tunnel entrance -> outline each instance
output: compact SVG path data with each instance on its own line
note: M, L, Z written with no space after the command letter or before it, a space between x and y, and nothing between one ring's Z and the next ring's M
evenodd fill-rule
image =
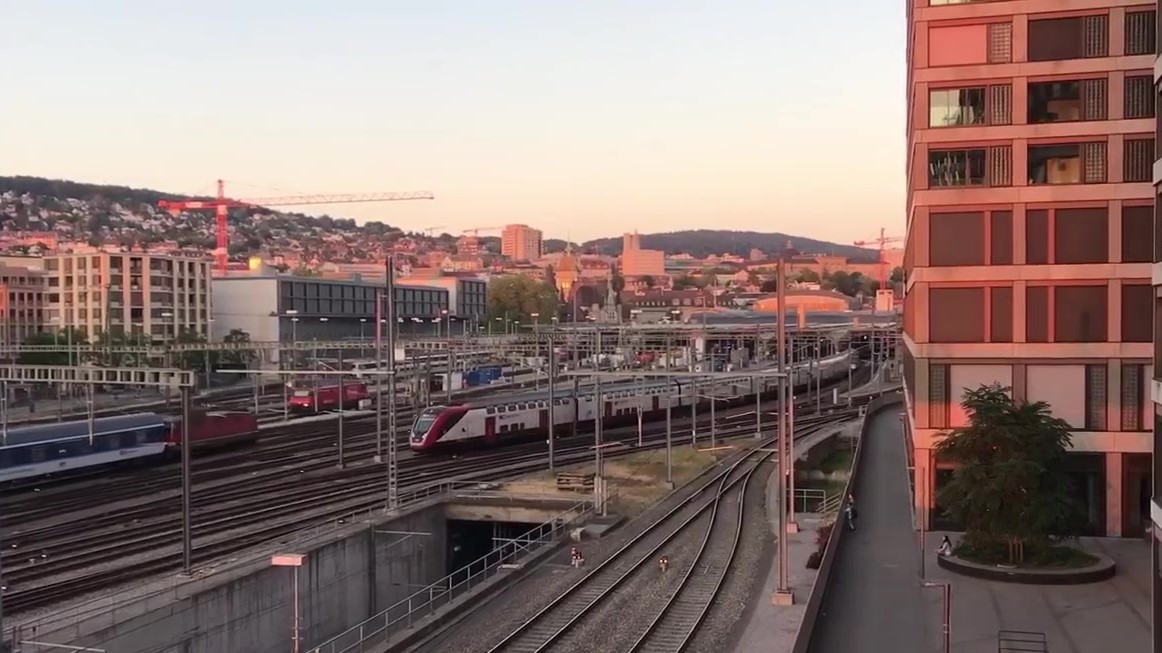
M519 522L462 520L449 519L447 523L446 572L451 574L467 576L470 572L467 567L507 543L520 538L539 525ZM472 568L472 574L481 570L477 568Z

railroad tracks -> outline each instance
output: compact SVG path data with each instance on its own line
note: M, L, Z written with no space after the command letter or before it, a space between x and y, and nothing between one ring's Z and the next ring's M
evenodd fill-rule
M65 528L54 532L48 541L2 552L6 583L5 606L13 615L94 591L180 568L180 531L176 513L156 518L118 527L115 517L99 528L70 536ZM278 538L314 524L382 506L386 490L380 468L368 465L361 474L338 483L334 479L320 478L308 484L299 478L293 498L285 487L254 497L252 501L224 503L195 510L194 563L202 564ZM427 465L401 468L401 488L405 489L450 476L454 468L464 480L499 480L545 467L544 452L531 452L517 457L507 450L476 458L468 468L460 461L426 461ZM590 445L577 443L558 452L561 465L586 462L593 458ZM666 446L664 434L652 433L641 448L631 446L608 452L609 457ZM722 439L753 436L750 424L722 431ZM621 435L627 443L637 438L635 431Z
M143 505L118 508L76 520L42 505L43 512L26 512L21 521L27 524L31 517L48 517L52 523L19 531L8 524L5 541L20 544L18 549L5 549L2 554L8 588L4 598L9 612L16 613L71 598L79 594L177 569L180 565L180 525L176 495L148 498ZM213 487L194 487L194 560L197 566L322 522L381 506L387 490L380 465L361 465L338 471L331 457L318 458L316 437L313 461L296 458L291 465L274 468L246 480L235 478ZM415 456L405 451L401 460L401 490L444 479L499 480L546 467L545 444L540 442L491 450L453 460ZM720 439L753 435L753 413L741 407L717 413ZM565 465L592 460L590 434L559 439L558 464ZM622 442L625 446L607 453L612 456L636 451L637 428L627 427L609 430L606 440ZM656 423L646 427L643 450L665 446L665 427ZM352 452L373 452L372 426L361 433L364 441L353 446ZM676 435L686 419L676 419L674 443L685 439ZM805 415L797 422L804 427L814 419ZM176 492L177 480L171 477L172 489ZM195 479L201 482L203 472L198 470ZM361 434L350 433L357 442ZM154 494L165 494L159 486Z
M547 653L551 651L608 650L617 644L598 639L635 637L630 653L678 653L687 645L718 594L737 549L742 531L747 486L775 452L756 450L703 484L697 491L645 529L494 647L488 653ZM604 627L603 618L629 609L653 615L650 621L623 619L618 628ZM661 556L668 557L670 565L664 571L660 567ZM655 591L638 591L653 584Z

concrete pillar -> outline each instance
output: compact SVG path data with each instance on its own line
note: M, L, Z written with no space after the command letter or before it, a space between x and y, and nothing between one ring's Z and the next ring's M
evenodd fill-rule
M917 523L923 523L926 530L931 528L935 492L934 488L935 478L932 462L934 458L933 450L924 448L916 448L914 458L914 511Z
M1105 468L1106 536L1113 537L1122 537L1123 486L1124 482L1124 454L1117 452L1113 452L1105 454Z

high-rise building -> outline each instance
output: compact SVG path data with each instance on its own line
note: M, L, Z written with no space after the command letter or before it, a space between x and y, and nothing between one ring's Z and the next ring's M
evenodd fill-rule
M627 252L641 249L641 244L640 235L636 232L623 234L623 255Z
M1152 450L1153 454L1152 473L1155 480L1149 509L1152 539L1152 599L1153 653L1162 653L1162 600L1162 520L1162 481L1157 480L1162 476L1162 399L1162 382L1160 378L1162 357L1162 300L1157 299L1162 291L1162 275L1159 270L1159 265L1162 261L1162 243L1158 240L1162 232L1162 149L1155 146L1152 176L1154 201L1154 218L1153 267L1152 274L1155 311L1154 350L1153 354L1154 370L1148 394L1154 402ZM1156 109L1162 105L1162 78L1159 74L1162 69L1162 44L1157 37L1158 20L1155 24L1154 97ZM1155 122L1155 143L1162 142L1162 125ZM1156 17L1162 17L1162 0L1159 0L1155 10Z
M516 261L533 261L542 257L542 232L522 224L511 224L505 226L502 232L502 255Z
M80 329L92 339L101 333L148 337L153 341L163 342L172 340L185 331L209 337L211 316L211 260L202 258L129 252L98 252L51 254L43 259L46 280L45 315L49 325Z
M1153 373L1151 269L1155 98L1152 92L1156 27L1155 6L1102 0L1079 0L1064 7L1048 0L1016 0L982 3L918 0L908 4L907 279L903 353L909 424L913 434L916 498L920 514L939 517L933 496L951 474L950 465L935 458L932 448L940 434L967 422L960 402L965 390L996 382L1010 388L1015 398L1048 401L1055 415L1073 426L1073 447L1068 462L1078 500L1086 507L1090 533L1117 536L1141 535L1146 526L1152 475L1150 424L1154 421L1150 390Z

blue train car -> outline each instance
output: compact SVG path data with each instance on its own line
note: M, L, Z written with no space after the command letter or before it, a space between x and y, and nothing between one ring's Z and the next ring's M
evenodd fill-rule
M150 413L98 418L94 420L91 438L88 420L36 425L9 429L5 440L0 446L0 482L8 482L157 456L164 454L170 426L164 416Z
M487 385L496 380L500 379L503 373L503 366L499 365L494 365L477 368L469 371L465 374L464 383L465 387L473 387Z

